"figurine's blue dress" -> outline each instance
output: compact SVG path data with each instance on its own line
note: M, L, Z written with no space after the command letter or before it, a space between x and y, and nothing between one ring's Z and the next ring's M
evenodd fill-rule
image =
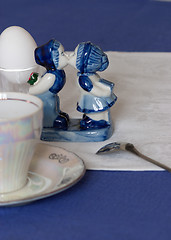
M98 81L106 86L110 87L110 95L105 97L104 96L102 97L95 96L91 94L91 90L93 89L93 84L89 76L94 75L92 74L82 74L78 73L79 79L79 83L80 87L84 89L86 92L86 93L82 95L80 100L77 104L77 110L86 114L91 113L100 112L108 110L115 102L117 99L116 95L113 92L114 83L111 82L101 78Z

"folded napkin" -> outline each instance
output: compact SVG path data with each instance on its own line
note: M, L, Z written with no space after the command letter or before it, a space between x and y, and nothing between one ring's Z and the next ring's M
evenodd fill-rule
M114 142L128 142L133 143L138 150L152 158L166 164L171 167L171 53L136 53L114 52L107 52L110 63L109 68L100 74L103 78L115 83L114 93L118 96L118 100L111 110L115 129L111 138L103 142L87 142L83 143L65 142L51 142L50 144L64 148L75 153L83 159L86 165L87 169L106 170L160 170L162 169L128 152L119 152L111 154L101 155L95 155L96 151L107 143ZM82 114L76 111L76 104L79 97L79 91L76 82L76 70L70 67L66 68L67 81L66 85L59 94L61 101L61 110L69 113L70 117L77 118L81 118Z

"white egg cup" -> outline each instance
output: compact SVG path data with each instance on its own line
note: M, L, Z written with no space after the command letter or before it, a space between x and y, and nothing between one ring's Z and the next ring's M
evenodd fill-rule
M36 49L37 45L32 36L25 29L18 26L12 26L7 28L1 33L0 38L0 91L7 91L28 92L27 82L31 73L37 71L38 66L35 61L34 54L34 50Z
M33 67L32 67L25 69L12 69L0 68L0 86L1 92L23 92L28 93L29 91L29 86L27 83L28 80L31 73L39 71L39 67L36 65Z

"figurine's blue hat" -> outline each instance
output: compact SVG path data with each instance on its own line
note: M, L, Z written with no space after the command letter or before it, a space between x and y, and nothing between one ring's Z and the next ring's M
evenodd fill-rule
M35 49L35 57L36 63L44 67L48 70L53 69L57 69L59 61L59 53L58 49L61 43L54 39L52 39L47 43Z
M77 57L76 62L76 66L78 70L82 73L92 73L98 71L103 71L108 67L109 63L107 55L97 46L93 44L90 42L83 42L78 45Z

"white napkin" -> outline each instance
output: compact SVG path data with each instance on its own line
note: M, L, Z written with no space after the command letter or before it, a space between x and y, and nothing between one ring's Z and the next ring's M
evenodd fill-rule
M65 142L53 142L49 143L64 148L75 153L83 159L86 165L87 169L106 170L160 170L162 169L128 152L119 152L111 154L101 155L95 155L96 151L103 146L108 143L117 141L133 143L138 150L152 158L166 164L171 167L171 53L136 53L114 52L107 52L110 63L109 68L100 74L103 78L115 83L114 93L118 96L118 101L111 109L115 130L112 136L109 140L102 142L87 142L83 143ZM67 83L60 93L61 105L61 109L70 114L70 117L81 117L82 115L76 111L76 105L79 95L79 91L76 82L76 70L70 67L66 67Z

